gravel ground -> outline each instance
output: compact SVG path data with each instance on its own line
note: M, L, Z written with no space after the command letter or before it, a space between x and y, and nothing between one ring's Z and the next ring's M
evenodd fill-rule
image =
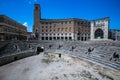
M1 67L0 68L0 80L120 80L120 73L114 73L116 72L110 73L112 72L107 72L101 71L92 66L90 66L83 62L78 61L80 60L71 59L73 58L65 59L53 56L44 55L42 52L40 55L38 55L34 56L19 60L3 66Z

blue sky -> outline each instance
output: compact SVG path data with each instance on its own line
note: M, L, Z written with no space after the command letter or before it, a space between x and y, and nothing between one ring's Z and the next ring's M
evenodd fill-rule
M55 19L72 18L81 18L91 20L106 17L110 17L110 29L120 29L120 0L0 0L0 14L3 14L19 22L19 23L27 25L27 29L28 31L32 31L33 21L33 15L34 3L37 3L41 5L41 17L44 18Z

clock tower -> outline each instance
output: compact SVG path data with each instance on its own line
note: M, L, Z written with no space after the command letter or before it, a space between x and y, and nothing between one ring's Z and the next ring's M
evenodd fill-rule
M39 37L39 32L40 28L39 30L41 16L41 12L40 5L39 4L35 4L34 7L34 19L33 32L35 34L35 38L38 39Z

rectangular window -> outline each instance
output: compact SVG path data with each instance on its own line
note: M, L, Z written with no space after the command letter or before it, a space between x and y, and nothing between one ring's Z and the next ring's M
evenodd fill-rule
M49 40L52 40L52 37L49 37Z
M53 23L50 22L49 24L51 25Z
M7 28L4 28L4 31L7 32Z
M72 37L69 37L69 40L72 40Z
M53 37L54 40L56 40L56 37Z
M46 37L46 40L48 40L48 37Z
M61 30L60 29L59 27L57 31Z
M37 11L39 9L37 5L35 8Z
M71 21L69 21L69 24L71 24Z
M65 38L61 37L62 40Z
M83 37L81 37L81 41L83 41Z
M65 28L61 28L61 31L65 30L63 29Z
M64 23L67 24L67 21Z
M65 41L66 40L69 38L65 37Z
M83 22L83 20L81 23L82 26Z
M54 28L56 25L57 24L54 24Z
M71 32L71 26L69 29L69 32Z
M67 28L65 28L65 31L67 31Z
M43 22L40 24L45 24Z
M44 40L44 37L42 37L42 40Z
M57 40L61 39L59 38L61 37L57 37Z

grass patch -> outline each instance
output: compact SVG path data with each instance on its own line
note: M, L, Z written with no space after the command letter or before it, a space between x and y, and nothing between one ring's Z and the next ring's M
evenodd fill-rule
M44 59L42 59L42 62L48 64L52 62L53 62L53 61L52 57L48 56L48 58Z
M82 71L81 74L81 76L88 78L91 78L92 76L90 72L86 71Z
M105 77L110 80L114 80L112 77L101 72L98 72L98 74L102 76L104 79Z
M82 71L80 75L89 79L90 80L99 80L99 79L95 77L88 71L84 71L86 70Z
M120 73L113 71L111 71L111 74L115 76L120 79Z

